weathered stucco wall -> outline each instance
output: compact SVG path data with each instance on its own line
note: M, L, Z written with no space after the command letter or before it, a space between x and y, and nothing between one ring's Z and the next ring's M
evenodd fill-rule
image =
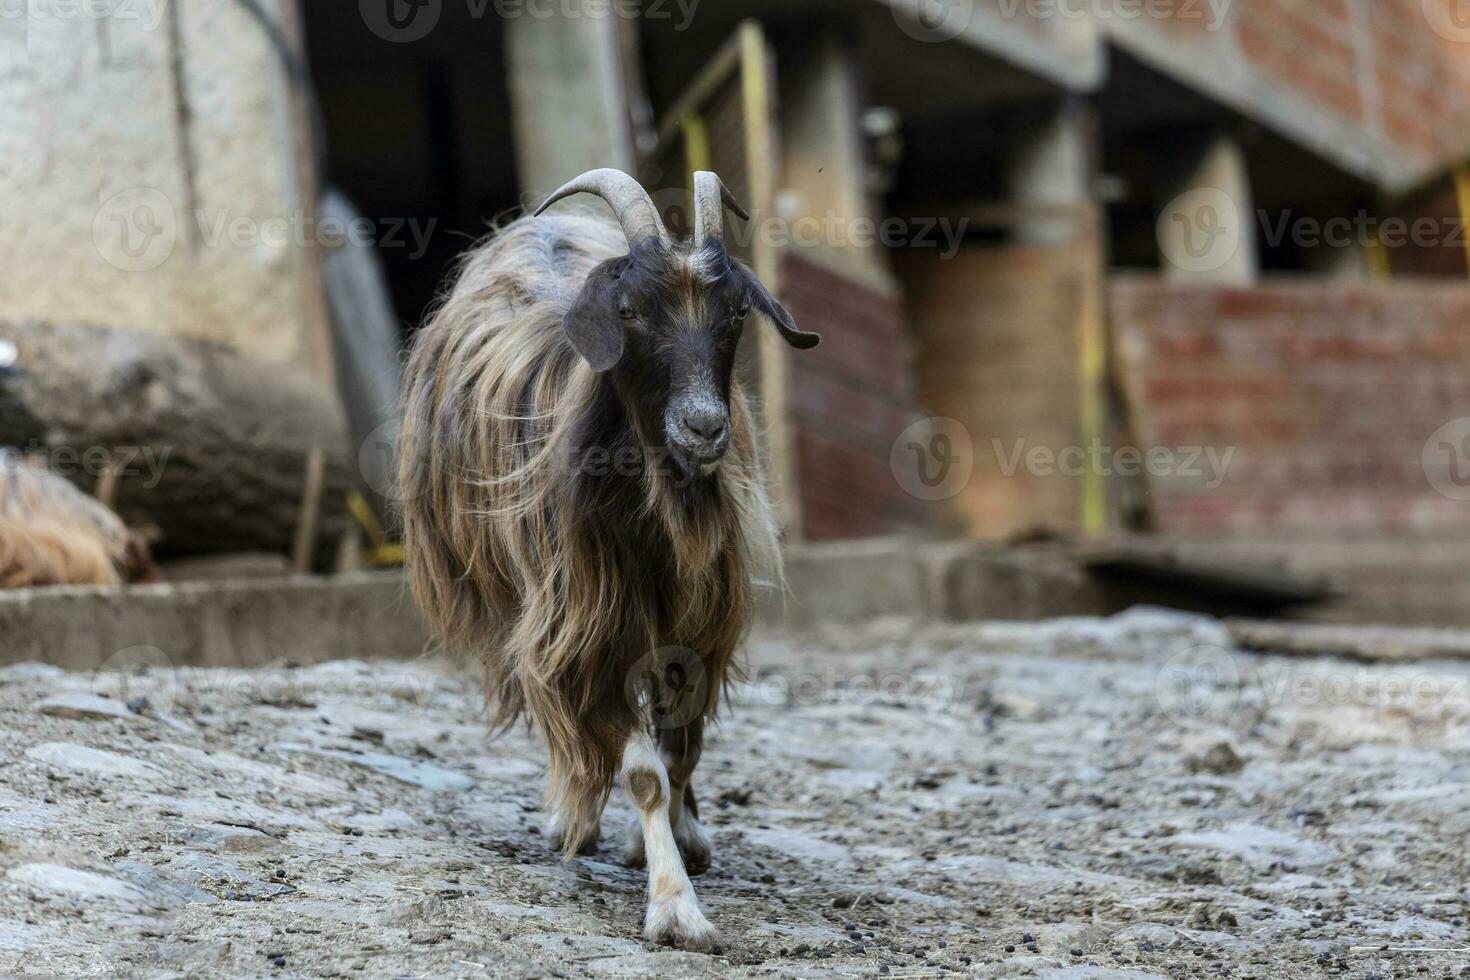
M293 164L290 92L281 64L262 30L237 3L203 0L21 0L0 10L0 269L0 313L7 317L88 322L224 341L251 355L273 361L305 361L307 352L306 249L317 238L305 218ZM279 17L282 0L261 0L264 9Z

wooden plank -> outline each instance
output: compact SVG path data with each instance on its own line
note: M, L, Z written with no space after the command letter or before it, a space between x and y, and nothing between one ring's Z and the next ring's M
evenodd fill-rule
M1076 555L1085 568L1097 575L1159 583L1203 596L1280 607L1317 603L1333 597L1336 593L1325 580L1293 573L1271 564L1220 559L1184 554L1167 542L1147 542L1124 539L1114 539L1080 546Z
M741 24L737 35L741 54L741 77L746 127L746 145L751 199L747 204L756 223L771 213L776 190L777 155L774 104L775 68L774 59L760 24L749 19ZM758 332L758 350L768 466L773 506L780 524L792 538L802 537L798 476L790 410L788 350L776 331L767 329ZM780 296L780 254L758 233L754 239L754 270L772 294Z
M1368 663L1444 660L1470 661L1470 630L1384 627L1345 626L1236 619L1226 621L1226 626L1235 642L1243 649L1285 655L1315 657L1337 657Z

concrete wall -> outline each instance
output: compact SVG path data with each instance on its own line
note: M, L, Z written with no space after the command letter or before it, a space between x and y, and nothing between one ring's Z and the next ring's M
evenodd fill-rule
M206 0L119 0L113 4L37 2L10 4L0 16L0 103L6 106L0 142L0 311L10 318L90 322L223 341L250 355L277 362L307 360L311 300L303 240L313 240L296 176L289 91L279 62L262 31L237 4ZM263 0L263 6L279 18L283 0Z

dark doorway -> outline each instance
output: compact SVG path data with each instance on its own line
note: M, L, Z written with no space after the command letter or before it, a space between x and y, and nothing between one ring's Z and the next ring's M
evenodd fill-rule
M381 232L379 248L397 317L409 331L418 326L447 277L455 258L486 232L492 219L519 206L502 25L490 5L443 3L432 29L413 40L368 24L358 3L302 3L310 67L320 100L327 144L324 182L338 187Z

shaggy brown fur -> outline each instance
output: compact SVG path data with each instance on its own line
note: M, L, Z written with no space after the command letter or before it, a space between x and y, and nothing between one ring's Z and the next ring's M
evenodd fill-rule
M62 478L8 450L0 450L0 589L55 585L114 585L151 577L152 568L143 539L129 531L113 512Z
M547 740L551 762L547 804L558 815L566 851L573 854L594 828L615 779L626 738L647 719L625 685L636 664L654 651L673 646L695 651L704 673L702 716L712 716L751 614L753 584L780 580L776 527L764 492L749 412L737 385L730 395L731 446L714 475L687 482L667 465L656 434L639 431L636 406L577 355L562 323L593 267L629 250L619 228L587 215L550 215L514 222L466 257L455 287L417 341L405 375L401 473L407 568L413 592L438 638L482 660L497 728L527 714ZM607 467L582 466L587 448L606 450Z

